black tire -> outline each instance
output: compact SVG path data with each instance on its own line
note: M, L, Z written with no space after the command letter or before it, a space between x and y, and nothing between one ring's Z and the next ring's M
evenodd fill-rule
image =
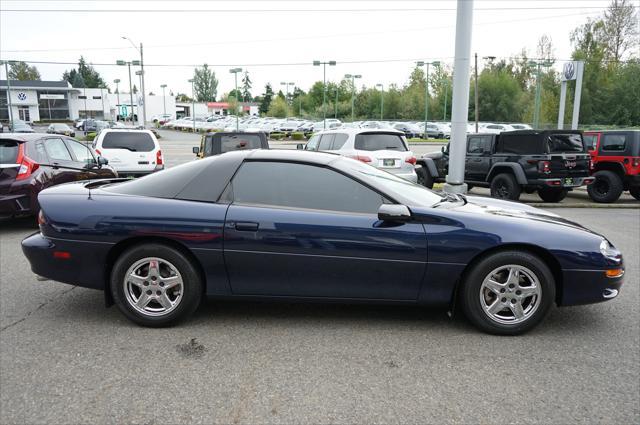
M150 327L162 327L174 325L192 314L198 307L202 299L203 287L200 275L190 260L178 250L166 245L155 243L136 245L122 253L113 266L110 282L110 288L113 299L120 311L129 319L139 325ZM133 307L125 294L125 288L124 277L128 270L137 262L147 258L156 258L169 263L176 268L182 278L182 293L180 301L172 310L165 314L156 316L144 314Z
M568 190L560 188L542 188L537 191L539 196L544 202L556 203L563 200L567 196Z
M622 193L624 188L623 182L619 175L614 172L606 170L602 170L593 174L595 181L587 187L588 194L593 201L600 203L612 203L618 200Z
M633 186L635 187L630 187L629 190L630 193L635 199L640 201L640 186Z
M427 188L432 189L434 184L433 178L426 167L422 166L423 167L416 168L417 179L417 183Z
M491 182L490 189L491 197L501 199L512 200L516 201L519 199L521 192L521 188L512 174L508 173L501 173L494 177Z
M555 299L555 282L549 267L538 257L525 251L513 251L509 250L492 254L482 259L466 274L459 293L461 307L465 315L474 326L485 332L497 335L517 335L529 331L540 323L547 314ZM522 321L515 323L501 323L490 317L490 313L485 312L481 299L484 292L483 282L497 269L509 265L513 265L527 269L537 278L541 294L533 302L533 296L522 302L529 306L523 310L530 308L528 317L524 315ZM505 298L498 299L504 295L496 295L495 303L506 299L504 315L512 314L508 297L516 297L515 292L505 292Z
M475 186L471 184L467 184L467 190L469 191L473 189L474 187Z

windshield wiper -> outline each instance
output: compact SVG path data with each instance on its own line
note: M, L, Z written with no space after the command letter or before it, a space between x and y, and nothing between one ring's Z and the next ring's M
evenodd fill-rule
M137 152L137 150L136 149L124 146L117 146L112 149L123 149L128 150L132 152Z

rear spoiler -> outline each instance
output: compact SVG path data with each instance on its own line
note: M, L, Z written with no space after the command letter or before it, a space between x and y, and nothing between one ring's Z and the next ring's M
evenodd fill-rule
M87 181L84 187L88 189L92 189L108 184L117 183L132 180L129 178L113 178L111 179L107 179L91 180Z

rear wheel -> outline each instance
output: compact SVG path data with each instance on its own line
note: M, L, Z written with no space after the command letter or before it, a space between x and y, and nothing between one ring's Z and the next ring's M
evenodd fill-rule
M486 332L501 335L515 335L523 333L535 327L547 314L555 297L555 284L552 273L543 261L528 252L514 251L506 251L493 254L484 258L467 274L460 292L462 310L473 325Z
M635 199L640 201L640 186L634 186L636 187L632 187L629 189L630 193Z
M200 303L202 292L202 283L200 277L191 261L175 248L159 244L145 244L136 246L124 252L117 260L112 270L110 288L114 301L124 315L137 324L150 327L160 327L172 325L192 314Z
M521 192L521 188L512 174L506 173L496 175L492 180L490 188L491 196L499 199L518 200Z
M562 201L566 196L569 190L558 188L542 188L538 190L538 194L541 199L546 202L550 202L555 203Z
M624 186L621 178L614 172L606 170L596 172L593 176L595 177L595 181L586 188L590 197L590 198L596 202L603 203L611 203L617 200L623 192Z
M417 180L417 184L421 185L430 189L432 189L434 184L433 178L425 166L420 167L416 168Z

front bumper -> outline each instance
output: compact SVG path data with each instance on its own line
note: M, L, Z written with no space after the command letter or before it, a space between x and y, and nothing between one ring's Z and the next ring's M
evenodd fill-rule
M606 270L563 270L563 283L559 300L559 305L564 306L588 304L601 302L611 300L617 296L623 283L624 274L611 278L606 276ZM624 270L624 266L620 265L615 267Z

